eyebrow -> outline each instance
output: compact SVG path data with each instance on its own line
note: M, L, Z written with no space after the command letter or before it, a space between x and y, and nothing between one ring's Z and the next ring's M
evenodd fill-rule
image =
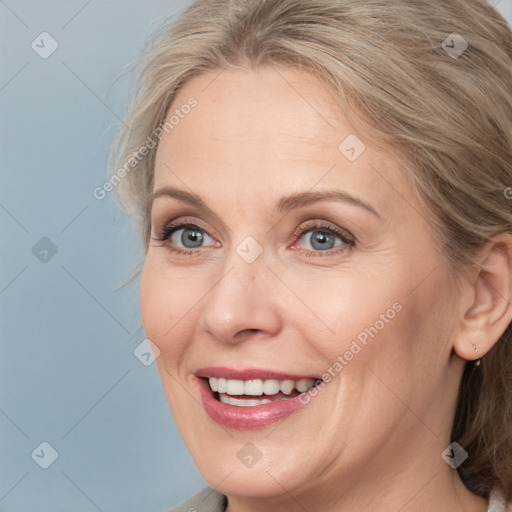
M150 196L150 206L154 200L160 197L171 197L180 201L188 204L197 208L201 211L209 214L213 216L217 216L213 212L200 197L192 193L182 190L170 187L163 187L154 191Z
M381 217L377 211L370 205L361 199L353 196L343 191L337 190L330 190L332 191L320 192L306 192L293 194L280 199L277 204L277 211L285 213L293 209L300 208L321 201L332 201L345 202L365 209L381 219Z
M280 198L275 209L281 213L285 213L297 209L322 201L334 201L343 202L366 209L381 220L379 213L370 205L361 199L339 190L333 190L322 192L311 192L311 191L293 194ZM161 197L171 197L195 207L204 212L214 215L214 213L199 196L186 191L170 187L162 187L153 192L150 197L150 204L155 199Z

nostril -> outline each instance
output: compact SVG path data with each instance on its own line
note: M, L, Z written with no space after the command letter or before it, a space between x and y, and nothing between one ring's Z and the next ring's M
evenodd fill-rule
M246 337L253 336L262 331L259 329L245 329L243 330L238 332L235 337L234 340L241 340L245 338Z

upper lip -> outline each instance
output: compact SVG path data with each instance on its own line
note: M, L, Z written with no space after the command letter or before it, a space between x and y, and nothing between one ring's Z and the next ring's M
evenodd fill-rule
M296 381L304 379L314 379L318 381L319 377L308 375L301 375L268 369L258 368L249 368L241 370L232 368L217 366L213 366L209 367L203 367L196 371L196 377L207 378L212 377L239 380L248 380L261 379L292 380Z

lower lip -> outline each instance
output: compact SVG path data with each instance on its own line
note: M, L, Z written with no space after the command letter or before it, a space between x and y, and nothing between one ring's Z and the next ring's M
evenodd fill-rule
M260 405L256 406L242 407L225 404L217 400L208 384L204 379L196 377L199 387L204 408L208 415L216 422L224 427L242 429L252 429L261 428L284 419L300 408L308 404L314 397L310 395L307 402L303 403L300 399L301 395L288 399Z

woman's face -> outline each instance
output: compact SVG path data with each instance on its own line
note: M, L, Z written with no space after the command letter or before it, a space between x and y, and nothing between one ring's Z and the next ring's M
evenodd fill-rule
M151 235L156 238L172 223L167 241L150 240L141 281L141 310L146 336L161 350L157 362L167 399L181 436L206 481L224 494L265 497L323 492L322 499L357 484L362 490L367 482L374 490L392 477L400 480L426 475L422 484L437 471L452 471L439 455L447 446L462 364L452 350L458 304L453 279L437 250L431 222L390 151L385 155L372 144L372 133L355 133L328 93L313 76L288 69L263 68L258 70L213 72L194 78L184 86L170 108L181 113L157 148ZM303 392L316 378L325 381L315 390ZM193 108L180 108L194 97L198 104Z

